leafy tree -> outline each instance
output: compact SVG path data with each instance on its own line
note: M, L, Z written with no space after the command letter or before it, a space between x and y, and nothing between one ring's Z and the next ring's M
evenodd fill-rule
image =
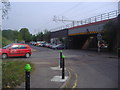
M3 41L1 45L0 43L0 47L3 47L13 42L9 40L3 37L2 36L2 41Z
M32 35L32 41L36 41L37 39L36 35Z
M18 33L17 36L18 43L19 42L23 40L21 33Z
M32 40L32 34L30 34L28 29L27 28L23 28L19 31L15 30L3 30L2 32L2 36L9 40L13 41L17 40L17 42L19 42L25 40L27 42L31 40Z
M16 41L21 41L22 40L22 36L20 34L17 30L3 30L2 32L2 36L9 40L14 41L16 39L18 40Z
M50 30L49 32L46 28L44 31L44 36L43 40L47 42L51 41L50 40Z
M108 42L108 48L110 51L114 51L113 50L115 46L115 44L117 41L116 37L117 39L116 35L117 37L117 25L116 21L111 21L109 22L104 25L104 29L103 32L104 30L103 39Z
M16 36L16 32L15 34L13 30L3 30L2 32L2 36L9 40L14 40Z
M39 32L35 35L32 36L33 40L36 41L44 41L49 42L50 40L50 30L49 32L46 28L44 31L45 32Z
M38 41L43 41L44 36L43 32L39 32L36 36L37 41L40 40Z
M26 28L22 28L20 31L20 35L22 36L23 40L26 40L24 41L29 42L32 38L31 39L31 34L30 34L28 29Z

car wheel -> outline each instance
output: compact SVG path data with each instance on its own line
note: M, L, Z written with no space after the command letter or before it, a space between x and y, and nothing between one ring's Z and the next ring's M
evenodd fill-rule
M30 57L30 54L28 53L26 53L25 57L28 58Z
M2 59L6 59L8 57L7 54L2 54Z

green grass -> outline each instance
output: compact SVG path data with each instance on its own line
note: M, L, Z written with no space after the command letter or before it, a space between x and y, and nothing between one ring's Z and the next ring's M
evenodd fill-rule
M16 61L10 60L12 61L8 60L10 61L6 60L8 61L3 61L2 66L2 71L3 69L2 74L2 87L5 88L10 87L8 88L13 88L20 85L21 83L25 81L25 72L24 68L26 64L31 64L31 65L33 69L32 70L33 72L34 68L33 64L28 61L20 61L14 60Z
M9 40L3 37L2 37L1 41L2 39L2 46L0 47L5 46L9 44L13 42Z

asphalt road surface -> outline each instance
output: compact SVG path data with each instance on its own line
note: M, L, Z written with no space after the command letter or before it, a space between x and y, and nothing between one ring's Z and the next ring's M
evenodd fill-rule
M110 54L102 52L99 54L95 51L76 50L63 50L63 54L66 56L65 63L66 61L66 66L71 73L73 80L71 79L67 87L70 88L72 86L76 88L117 88L118 86L118 60L117 56ZM44 55L38 57L52 58L55 57L57 58L58 56L59 50L52 50L47 48L37 47L32 47L35 49L39 51L40 54L40 52L44 53ZM72 85L70 84L73 83ZM74 72L74 76L73 74Z
M117 56L111 54L105 53L101 53L99 54L95 51L77 50L63 50L63 54L65 55L65 65L68 71L69 73L70 71L70 80L67 82L66 87L69 88L118 88L118 60ZM38 70L38 74L32 75L37 77L39 74L41 72L44 77L43 80L44 82L42 82L47 84L45 85L40 84L36 85L32 85L32 87L40 88L43 87L43 88L47 87L51 88L56 87L54 88L59 88L58 86L62 85L64 83L54 83L54 86L52 86L52 83L50 84L46 81L44 81L44 78L46 78L45 76L48 76L45 74L49 74L51 71L47 70L50 72L44 71L48 69L46 68L52 66L57 66L58 64L59 54L59 50L54 50L42 47L31 46L31 48L33 48L35 50L30 58L27 59L37 65L36 67L38 68L42 68L42 71L39 71ZM35 78L34 83L36 79L37 82L40 82ZM59 73L53 72L57 74ZM51 77L46 77L49 78L50 79ZM19 57L18 59L20 59ZM42 67L43 66L45 67Z

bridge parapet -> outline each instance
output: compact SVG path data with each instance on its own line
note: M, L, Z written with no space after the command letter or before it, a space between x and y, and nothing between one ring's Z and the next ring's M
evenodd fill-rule
M79 26L77 26L67 29L69 30L68 33L69 36L78 35L92 34L96 34L97 33L102 32L104 26L107 22L112 20L116 20L116 18L112 18L114 19L110 19L96 22L92 23Z
M93 23L102 21L112 19L117 17L120 11L120 8L119 10L115 10L107 13L105 13L95 16L85 19L79 21L75 21L73 26L72 22L71 24L69 24L59 27L52 29L51 28L51 32L52 30L56 31L60 30L74 28L72 27L79 26L83 26L84 25Z

